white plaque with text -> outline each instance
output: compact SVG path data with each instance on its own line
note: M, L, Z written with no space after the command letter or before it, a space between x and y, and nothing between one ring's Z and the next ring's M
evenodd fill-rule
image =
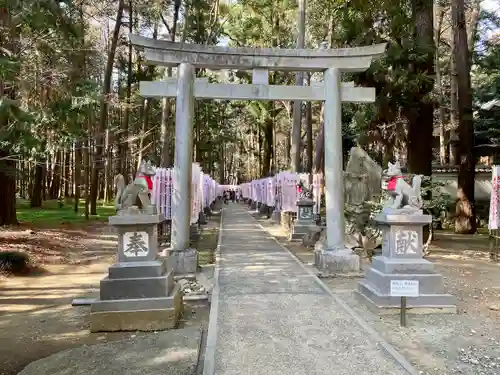
M391 280L390 289L390 295L394 297L419 297L419 280Z

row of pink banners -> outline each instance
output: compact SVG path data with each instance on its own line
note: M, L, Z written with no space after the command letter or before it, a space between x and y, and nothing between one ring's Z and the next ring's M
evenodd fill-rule
M200 212L211 204L219 194L219 185L208 175L203 173L198 164L192 164L192 171L191 196L191 216L190 220L192 224L196 223ZM152 200L155 204L159 213L163 213L167 220L171 220L172 216L173 177L174 176L173 169L169 168L157 168L153 183Z
M309 179L309 174L304 173L300 174L288 172L281 172L273 177L264 178L239 185L242 197L261 203L271 207L276 207L279 211L292 212L297 212L297 207L296 203L300 196L300 192L298 186L301 181L307 186ZM313 198L315 203L314 208L315 213L319 213L321 194L320 194L322 174L313 174L312 186Z

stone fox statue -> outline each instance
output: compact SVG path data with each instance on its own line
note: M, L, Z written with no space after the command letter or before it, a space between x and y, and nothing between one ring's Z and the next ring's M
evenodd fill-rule
M135 206L136 207L141 210L149 210L152 206L150 198L150 193L153 187L152 177L155 175L155 170L149 161L145 162L141 162L138 172L133 182L126 186L124 176L120 174L116 175L114 179L114 183L116 188L115 206L118 211L125 210Z
M393 209L408 209L421 210L423 203L421 196L421 186L422 176L418 175L414 176L412 182L411 186L405 181L402 175L400 164L399 161L393 164L389 162L388 165L388 169L383 173L388 177L387 184L387 190L391 196L391 198L387 203L387 207Z

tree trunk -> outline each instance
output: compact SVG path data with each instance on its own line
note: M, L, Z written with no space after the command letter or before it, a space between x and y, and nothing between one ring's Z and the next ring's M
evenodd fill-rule
M70 172L70 164L71 162L70 153L69 149L64 152L64 181L63 179L64 187L64 191L63 193L65 198L69 197L70 195L70 183L71 179Z
M55 157L54 158L54 162L52 172L52 179L49 190L49 195L50 199L58 199L61 185L61 171L62 151L59 150L54 153Z
M440 54L440 50L439 50L441 39L441 33L445 10L441 7L439 8L438 23L435 32L434 38L435 44L435 58L436 80L436 84L438 93L439 109L439 130L440 152L439 151L440 159L440 164L443 165L447 164L447 144L448 144L446 128L446 110L444 104L444 94L442 86L442 82L440 62L439 58Z
M161 157L160 166L166 168L170 167L171 161L170 155L171 155L170 145L169 128L169 123L171 104L169 98L162 98L162 111L160 129ZM181 3L182 0L174 0L174 9L173 18L170 36L170 41L175 42L176 33ZM165 68L164 78L167 79L172 76L172 68ZM185 7L186 15L188 11L188 2L186 2ZM185 37L185 33L183 33L183 40ZM175 145L173 141L171 145Z
M264 125L264 134L263 138L264 144L263 156L262 175L264 177L269 177L271 170L271 164L273 152L273 124L274 122L272 117L268 117Z
M320 130L316 138L316 150L314 163L315 167L315 172L317 173L325 171L323 167L324 165L324 106L321 102L320 121L321 121Z
M18 224L16 212L16 188L15 183L16 165L15 161L4 159L9 157L9 152L0 149L0 181L3 181L0 184L0 200L2 203L0 206L0 226L9 225L13 225Z
M290 165L292 172L300 172L301 166L301 134L302 112L302 101L293 101L293 116L291 140L291 148L290 153L291 165ZM297 40L296 47L298 49L304 49L305 35L306 11L306 0L298 0ZM303 86L304 80L303 72L296 72L296 86ZM279 14L274 16L279 20Z
M84 182L85 194L85 217L88 221L90 214L90 205L91 195L90 191L91 173L91 156L90 147L91 149L90 135L92 133L94 118L94 114L95 106L91 104L88 107L88 118L85 137L84 144L84 150L83 154L84 160L84 176L85 184Z
M10 153L8 145L5 149L0 149L0 203L0 226L5 225L17 224L16 205L16 165L15 161L9 159ZM7 7L0 7L0 38L0 57L10 59L3 52L4 50L9 51L12 55L17 56L19 39L18 30L13 23L11 17L10 10L7 2ZM13 100L17 99L17 87L15 82L4 81L4 75L0 76L0 98L5 97ZM4 131L11 125L8 116L2 116L0 119L0 132Z
M219 168L219 172L220 184L225 184L225 160L224 143L220 143L220 151Z
M74 181L75 192L74 199L74 212L78 214L79 206L79 202L81 194L81 190L82 176L81 172L82 156L82 147L83 143L78 139L75 143L74 169L74 175L73 173Z
M458 121L459 152L460 160L460 164L458 178L458 186L455 223L455 233L471 234L476 232L477 227L474 202L475 164L475 158L473 153L474 139L474 131L471 82L470 77L470 62L467 38L464 0L452 0L453 49L453 54L455 61L455 65L457 81Z
M108 97L111 91L111 84L112 74L115 56L122 20L124 5L124 0L119 0L117 14L112 37L111 46L108 54L101 100L100 103L100 116L96 134L95 135L96 148L94 166L92 173L91 185L90 210L92 215L97 215L97 202L99 187L99 178L104 169L104 135L106 127L108 112Z
M312 124L313 120L312 109L312 102L308 101L306 105L306 127L307 135L306 139L307 161L307 165L306 172L309 173L309 183L312 184L313 172L313 131ZM311 73L308 76L308 81L309 87L311 84Z
M128 183L129 175L129 163L128 159L129 147L129 127L131 107L131 96L133 72L132 68L133 56L133 47L131 42L129 41L128 49L127 70L126 104L124 111L124 114L122 126L122 135L118 139L119 167L119 173L123 175L126 183ZM133 1L129 0L129 6L128 10L129 14L129 34L133 34Z
M33 208L42 206L43 187L43 183L45 176L45 160L37 160L35 168L35 176L31 194L31 199L30 206Z
M415 31L414 36L419 44L424 47L427 53L416 61L413 62L414 72L417 75L426 75L418 93L418 101L410 104L406 111L406 116L408 120L408 168L411 173L428 175L429 177L432 173L432 160L433 152L432 148L433 132L433 103L430 97L434 84L434 56L433 9L433 0L413 0L412 5L412 9L415 21Z

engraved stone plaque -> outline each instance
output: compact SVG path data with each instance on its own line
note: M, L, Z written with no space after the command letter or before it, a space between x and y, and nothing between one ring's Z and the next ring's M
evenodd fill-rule
M143 257L149 255L149 236L147 232L143 231L135 231L133 232L125 232L123 235L123 253L127 258L136 257Z

